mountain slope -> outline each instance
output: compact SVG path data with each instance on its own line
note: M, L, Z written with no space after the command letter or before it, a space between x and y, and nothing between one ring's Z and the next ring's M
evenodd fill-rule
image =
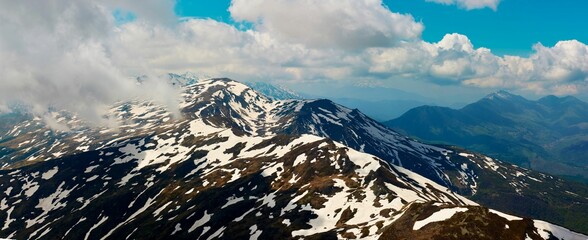
M50 131L39 118L19 123L10 130L9 138L1 144L11 152L1 158L12 169L24 165L37 166L37 162L57 158L68 159L93 152L89 159L102 159L131 165L136 160L138 166L160 165L155 170L163 174L177 164L205 159L216 164L226 165L239 156L256 159L258 171L267 163L263 159L276 161L274 157L263 155L274 150L253 155L239 155L259 142L261 150L273 144L284 145L296 137L308 134L331 139L359 151L373 154L389 163L393 163L425 176L441 186L429 184L440 190L444 186L485 203L494 203L494 208L508 212L517 212L524 216L545 219L579 230L588 232L587 219L582 213L588 212L588 193L585 186L568 185L560 180L555 181L552 177L535 173L496 161L481 155L468 153L464 150L433 146L414 141L386 128L358 111L343 107L326 100L294 100L276 101L259 94L242 84L226 79L211 79L186 87L181 105L182 120L174 120L168 111L151 103L143 102L121 103L112 108L110 118L115 119L121 123L117 130L89 128L73 116L58 112L54 113L57 120L72 131ZM499 203L542 198L545 190L551 197L538 206L546 206L546 210L538 211L532 206L518 206ZM202 147L228 141L229 143L203 149L215 153L207 153L205 158ZM243 170L232 167L225 170L233 173L231 179ZM196 168L207 166L194 164L181 171L191 172ZM147 151L153 147L154 141L163 147L155 151ZM100 155L101 150L114 147L121 153L113 150ZM137 170L126 170L133 175L142 175ZM229 134L212 138L208 135L218 133ZM437 199L423 197L424 201L446 201ZM138 155L135 160L126 157ZM375 176L364 176L369 180ZM534 178L544 184L535 183ZM569 202L579 203L568 206ZM103 169L110 169L109 164ZM420 184L421 189L428 189Z
M0 233L10 237L53 238L57 236L72 237L91 236L95 238L102 236L118 239L130 236L142 238L156 234L162 237L170 235L180 237L194 236L204 238L215 236L249 236L248 228L257 228L262 237L285 237L314 235L321 236L354 234L359 236L362 228L368 230L366 236L377 236L376 230L389 224L393 216L399 214L406 203L418 200L462 205L468 201L433 183L406 170L394 168L375 158L352 150L326 139L306 135L298 137L281 135L265 138L236 136L230 129L208 128L206 132L197 133L205 124L192 121L178 124L173 131L183 133L175 136L166 133L114 143L109 147L1 173L2 190L9 192L1 203L6 226ZM138 228L151 230L134 231ZM86 220L78 223L79 218Z
M95 239L148 238L152 239L179 238L285 238L300 237L323 238L377 238L395 232L391 230L401 225L414 225L414 234L423 234L444 236L461 232L453 230L439 230L439 226L470 229L478 236L494 234L493 229L479 229L448 221L426 220L437 212L459 209L460 213L478 215L482 211L507 236L542 238L550 235L549 231L559 238L572 239L586 237L563 229L558 232L552 231L558 226L509 216L480 207L440 186L403 168L394 167L372 156L358 152L327 139L308 135L299 136L249 137L237 136L229 129L214 128L199 121L177 123L171 131L138 139L126 139L105 148L32 165L15 170L0 171L1 187L7 194L2 200L0 216L5 222L0 234L13 238L83 238ZM458 215L448 220L460 219Z
M548 96L535 101L530 101L522 97L501 91L488 96L459 110L437 107L425 106L412 109L399 118L384 123L385 125L404 133L424 140L462 146L469 149L474 150L523 166L553 174L575 176L588 180L588 143L588 104L573 97L562 97Z

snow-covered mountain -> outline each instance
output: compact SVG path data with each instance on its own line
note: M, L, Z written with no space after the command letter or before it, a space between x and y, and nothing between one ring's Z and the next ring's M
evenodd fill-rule
M206 76L202 76L194 73L188 72L181 74L172 73L168 73L167 77L172 85L180 87L183 87L197 83L199 80L203 80L210 79L210 77Z
M358 111L338 105L328 100L289 100L277 101L260 94L243 84L226 79L216 79L207 81L200 81L187 87L184 96L184 101L180 106L185 117L189 119L199 118L212 125L232 128L235 131L250 135L293 134L310 134L330 138L354 149L375 155L393 164L410 169L438 183L462 194L472 194L477 191L476 172L461 167L462 161L455 160L462 157L450 150L421 143L401 135L387 128ZM110 118L120 121L118 129L107 128L101 129L86 127L79 119L64 112L57 112L51 117L70 130L69 132L49 131L45 128L43 119L35 119L22 122L9 131L3 146L14 151L2 157L4 165L24 160L31 161L59 157L65 154L97 149L120 137L145 134L161 124L172 121L170 113L163 108L151 103L134 102L120 104L112 108ZM487 162L479 161L475 164L487 167Z
M544 222L510 216L478 205L450 190L473 193L487 190L480 179L487 175L502 175L509 186L515 179L521 184L512 187L523 197L532 186L529 181L549 181L550 177L515 168L492 159L464 151L427 145L402 136L380 125L358 111L345 108L326 100L274 100L259 94L243 84L227 79L208 79L186 86L181 106L182 118L175 118L165 109L149 102L121 103L111 109L110 118L120 122L117 129L88 127L74 116L63 112L55 112L53 118L68 131L49 130L41 119L32 118L15 125L0 140L5 153L0 159L5 167L0 173L0 213L4 225L0 231L0 237L19 238L198 238L291 238L303 237L330 238L407 238L417 236L452 236L457 239L484 235L493 238L547 238L551 235L567 239L583 239L587 237Z
M246 82L245 84L257 92L262 94L267 97L278 100L299 99L304 99L299 94L291 90L281 86L277 86L269 83L263 82Z

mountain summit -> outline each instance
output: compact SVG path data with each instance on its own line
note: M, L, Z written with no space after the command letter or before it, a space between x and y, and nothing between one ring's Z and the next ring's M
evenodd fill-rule
M520 97L520 96L512 94L510 92L503 90L499 90L499 91L492 93L486 96L485 99L493 100L498 99L502 99L507 100L515 98Z

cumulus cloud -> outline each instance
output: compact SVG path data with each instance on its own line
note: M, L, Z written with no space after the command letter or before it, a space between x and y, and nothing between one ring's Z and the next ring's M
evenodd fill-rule
M361 49L371 47L392 46L400 40L413 39L419 38L423 29L423 24L415 21L412 16L406 14L394 13L384 6L381 0L303 0L299 1L283 0L233 0L229 9L232 17L238 21L245 21L253 23L256 30L268 33L282 41L292 43L300 43L310 47L325 48Z
M428 2L433 2L442 4L447 5L456 5L461 8L468 10L476 9L489 8L496 10L501 0L425 0Z
M148 98L167 105L173 110L176 105L176 92L157 77L170 72L193 72L203 75L260 81L355 83L359 81L389 86L401 82L419 81L442 85L464 85L485 88L521 89L538 93L571 94L585 90L588 80L588 46L578 41L562 41L551 47L537 44L529 57L509 56L496 56L489 49L477 47L465 35L449 34L437 42L426 42L419 38L423 26L409 16L390 11L377 0L345 1L248 1L234 0L229 11L236 20L252 22L255 28L243 29L210 19L186 19L174 21L173 2L152 0L140 6L118 1L78 1L52 0L32 3L28 1L3 1L0 13L0 112L17 100L30 106L42 117L50 107L70 110L88 119L98 119L109 125L109 119L100 119L106 108L117 100ZM136 16L136 20L123 23L117 22L112 15L114 11L130 11ZM142 87L138 85L132 76L151 75Z
M303 81L319 79L336 80L353 76L359 65L366 64L357 53L351 53L342 50L328 49L314 49L301 44L290 43L279 41L269 33L252 30L241 30L232 25L215 21L210 19L188 19L178 24L175 28L155 27L141 23L132 23L126 24L120 28L119 39L112 52L113 59L117 65L123 65L127 63L140 62L147 68L159 73L192 71L204 75L229 77L242 80L262 80ZM144 71L139 64L126 67L129 71L138 72Z
M118 100L144 96L143 90L147 88L137 86L136 81L129 77L127 71L113 63L112 48L117 39L116 24L111 12L121 6L132 6L127 1L98 2L86 0L72 2L55 0L53 1L2 1L0 12L0 58L4 60L0 64L0 102L8 103L17 101L30 106L36 114L43 114L51 107L70 110L89 120L99 121L107 106ZM147 1L141 6L131 8L140 16L157 14L144 10L152 1ZM152 24L160 24L163 18L152 19ZM166 93L170 91L159 88Z
M575 94L581 89L586 88L588 81L588 46L578 41L561 41L552 47L546 47L540 44L534 45L534 51L529 58L514 56L496 56L487 48L475 48L467 36L456 34L447 34L443 39L435 43L409 43L393 48L387 48L373 49L367 52L371 63L370 72L381 74L387 73L391 76L403 75L409 73L411 78L427 80L443 84L461 84L486 88L497 88L520 89L531 91L540 94L552 93L557 94Z
M515 56L506 56L499 59L499 68L494 74L484 77L465 80L463 83L483 87L507 87L528 90L540 94L552 93L557 95L576 94L581 90L586 88L588 81L588 46L576 40L570 41L561 41L552 47L546 47L540 44L534 46L534 52L529 58L523 58Z
M442 83L459 83L464 80L476 76L486 76L495 72L498 67L498 57L494 56L488 49L482 48L475 49L470 41L466 36L458 34L447 34L442 40L436 43L419 42L417 43L407 43L394 48L387 48L369 51L372 66L369 71L377 72L381 74L386 73L395 74L414 73L411 77L436 81Z
M543 77L547 80L568 82L583 81L587 81L588 71L588 46L576 40L569 41L560 41L553 48L546 47L541 44L537 44L534 46L535 54L530 57L536 67L538 72L542 73Z

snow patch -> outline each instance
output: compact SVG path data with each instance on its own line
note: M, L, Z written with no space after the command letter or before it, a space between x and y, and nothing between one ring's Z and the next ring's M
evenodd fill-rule
M206 210L203 215L199 220L195 221L193 225L188 229L188 232L192 232L193 231L199 227L202 226L208 222L211 218L213 214L208 214L207 210Z
M457 207L455 208L446 208L442 209L437 212L433 213L432 215L425 219L418 221L416 221L413 227L413 230L418 230L430 223L442 221L449 219L455 214L459 212L464 212L468 211L468 208L462 207Z
M491 209L490 208L490 212L500 216L501 217L506 219L510 221L522 220L522 218L514 216L507 214Z
M565 228L551 224L550 223L538 220L533 220L534 225L537 229L538 233L541 237L545 239L549 239L550 233L554 236L560 239L573 240L584 240L588 239L588 236L573 232Z
M58 167L56 165L55 167L42 174L41 177L42 179L47 180L51 179L58 171Z

